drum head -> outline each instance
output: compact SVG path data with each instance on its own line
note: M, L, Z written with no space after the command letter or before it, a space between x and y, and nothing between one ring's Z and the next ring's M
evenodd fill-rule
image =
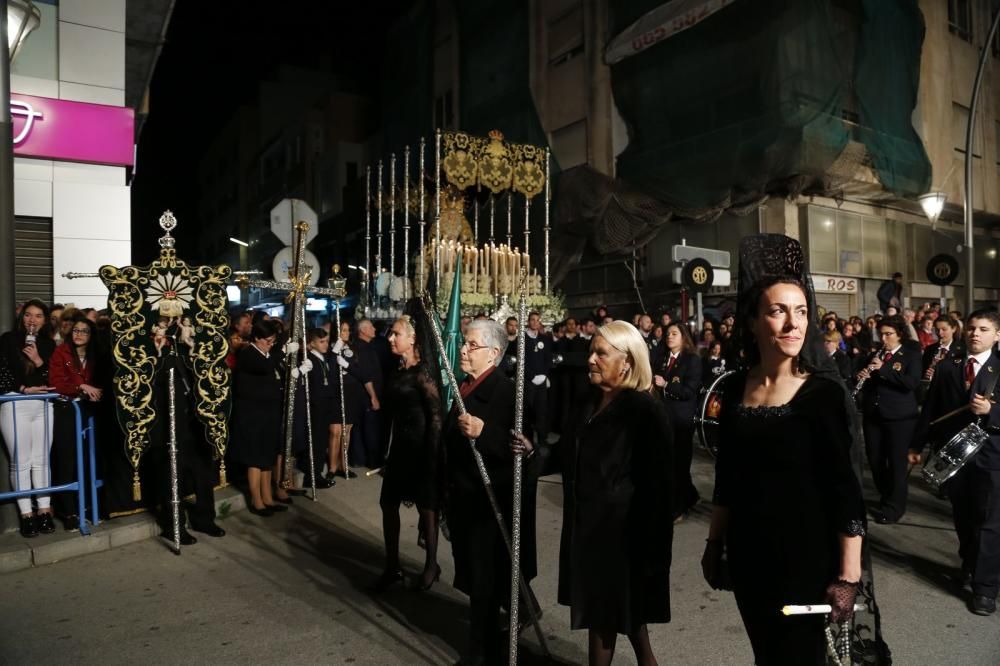
M701 446L713 456L717 457L719 438L719 419L725 397L723 381L736 371L731 370L721 375L712 382L703 394L699 409L695 417L696 432Z

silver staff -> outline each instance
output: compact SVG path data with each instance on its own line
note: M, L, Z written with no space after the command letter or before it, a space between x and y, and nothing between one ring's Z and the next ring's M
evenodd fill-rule
M430 327L436 350L441 361L459 414L463 416L467 413L451 363L445 352L440 326L440 319L434 306L425 291L421 296L421 301L424 311L431 323ZM496 498L489 475L481 455L475 445L475 439L469 440L472 453L493 513L508 553L512 555L512 543ZM545 655L550 655L541 625L533 604L529 604L529 610L538 640ZM532 598L530 588L524 580L520 579L519 586L522 594L528 599Z
M317 502L316 477L316 473L314 455L314 442L313 433L311 425L311 407L310 390L308 376L304 373L300 373L300 380L303 384L304 392L305 419L312 495L311 499ZM306 346L306 337L304 334L301 341L302 356L304 360L309 359L309 352ZM306 318L305 299L303 299L301 312L302 327L304 332Z
M404 226L403 275L404 292L403 297L406 301L409 297L409 233L410 227L409 223L410 215L410 147L407 145L404 152L404 190L403 194L404 198Z
M69 272L61 274L61 278L62 277L69 279L91 278L95 278L100 277L100 273Z
M376 196L377 238L375 277L375 283L382 270L382 245L383 195L383 164L381 160L377 163L377 192Z
M550 270L549 258L550 248L550 150L547 146L545 157L545 179L544 202L544 287L546 295L550 294L550 284L549 282Z
M435 286L435 294L440 290L441 280L441 263L442 259L441 252L441 165L441 130L438 128L435 133L435 216L436 240L434 264L436 285Z
M472 202L474 209L473 234L473 245L478 245L479 221L480 208L477 200L473 198Z
M492 245L495 239L495 195L490 191L489 200L490 204L489 229L489 243Z
M363 276L364 292L362 296L366 302L362 305L369 307L372 305L372 278L370 249L371 233L371 170L370 166L366 166L365 179L365 192L366 196L365 209L365 255L364 268L365 272Z
M426 289L426 272L425 263L426 259L425 238L425 228L426 224L425 211L425 164L424 160L425 148L425 140L421 136L419 151L419 176L418 180L419 196L419 239L420 261L419 266L420 276L418 283L420 289Z
M530 297L530 281L531 271L530 248L530 198L525 194L525 206L524 253L526 275L524 276L525 298Z
M509 665L514 666L517 662L518 629L519 619L520 551L523 461L521 453L514 453L513 474L513 495L511 541L511 599L509 613ZM525 323L527 319L527 276L523 267L520 274L521 290L518 316L519 320L517 343L517 366L514 421L514 429L520 436L523 432L525 374Z
M512 249L512 218L513 196L513 190L509 190L507 198L507 247Z
M394 153L390 157L389 194L390 218L390 262L389 269L391 275L395 275L396 222L396 157Z
M340 441L342 450L342 460L344 468L344 478L346 481L349 477L348 456L348 448L346 412L346 407L344 391L344 371L340 364L337 362L338 377L340 393L341 427ZM340 302L338 298L335 308L338 340L339 340L341 323L340 310Z
M177 448L175 390L175 368L169 368L168 381L169 396L168 401L168 418L169 434L168 445L170 470L173 540L175 554L180 555L181 551L180 536L180 509Z

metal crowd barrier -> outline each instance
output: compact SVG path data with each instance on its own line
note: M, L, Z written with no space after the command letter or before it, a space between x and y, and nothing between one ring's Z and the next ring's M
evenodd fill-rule
M82 537L91 534L86 519L88 488L90 497L91 525L98 525L99 518L97 489L103 486L103 480L96 479L96 452L94 420L92 416L86 418L86 427L78 401L70 401L74 409L76 444L77 481L56 486L51 486L51 464L49 464L49 487L22 490L18 487L21 479L14 473L14 490L0 493L0 501L61 492L76 492L78 504L79 530ZM29 395L0 395L0 403L39 400L50 402L56 400L67 400L64 396L54 393ZM14 433L13 453L11 464L16 468L18 458L17 427L17 411L16 404L12 410ZM44 411L45 431L45 439L50 440L51 427L48 408ZM87 439L89 462L89 480L84 464L84 439ZM50 463L51 445L45 454L46 461Z

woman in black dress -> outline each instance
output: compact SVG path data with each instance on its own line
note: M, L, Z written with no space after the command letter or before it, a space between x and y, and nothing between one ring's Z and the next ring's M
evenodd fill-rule
M859 484L849 461L853 437L848 396L835 367L822 350L814 297L799 243L781 235L761 235L743 239L740 252L739 338L749 367L723 382L726 397L722 411L713 516L702 566L707 581L716 589L732 586L758 664L825 664L824 616L820 615L782 616L783 605L831 603L835 623L850 617L862 572L862 536L865 532L865 509ZM724 573L724 552L728 559L728 581Z
M399 560L400 516L399 509L401 503L417 506L426 554L424 568L418 584L419 589L426 590L439 578L441 570L437 562L438 518L442 497L442 474L440 439L442 424L442 410L441 393L423 356L433 356L419 352L414 321L405 315L394 322L388 337L392 352L399 357L399 370L389 375L384 394L389 432L389 445L383 469L384 478L380 498L386 554L385 569L377 584L381 590L402 579Z
M558 602L571 608L571 628L589 630L590 664L611 664L618 633L627 635L641 665L657 664L649 643L647 624L669 622L669 576L673 530L671 518L674 475L671 468L673 430L662 402L651 394L652 377L647 348L639 332L627 322L617 321L601 326L592 340L588 364L590 383L600 389L592 403L587 406L573 436L564 438L563 488L564 492L563 527L561 540Z
M673 488L675 492L673 514L674 519L679 522L701 498L692 481L690 470L693 455L694 419L702 386L702 360L697 351L689 330L679 322L673 322L667 326L663 341L652 353L653 382L665 405L673 432L674 452L673 466L674 476Z
M247 509L255 515L268 516L288 508L276 503L272 495L272 474L281 448L283 379L279 367L278 354L273 351L280 328L276 321L260 319L253 324L250 343L238 351L234 380L234 397L232 439L229 454L234 461L247 467L251 504Z

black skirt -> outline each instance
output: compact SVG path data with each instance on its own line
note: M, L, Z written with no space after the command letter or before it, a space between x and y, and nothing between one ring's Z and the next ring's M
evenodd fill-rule
M282 447L281 435L282 431L281 419L282 407L280 400L270 401L261 401L245 399L239 399L235 401L231 423L231 439L227 454L235 462L251 467L266 469L273 467L277 461L277 457Z

